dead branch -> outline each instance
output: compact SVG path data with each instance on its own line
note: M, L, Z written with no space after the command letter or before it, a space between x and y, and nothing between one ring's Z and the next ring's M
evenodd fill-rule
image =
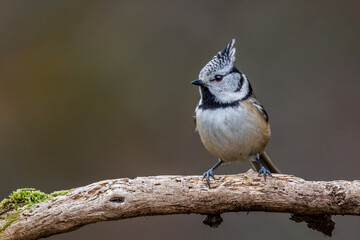
M220 214L225 212L250 211L257 211L291 213L295 221L306 221L310 224L314 219L336 215L360 215L360 181L307 181L290 175L276 174L268 178L266 182L250 169L247 173L227 176L217 176L210 189L199 176L168 176L140 177L133 179L124 178L122 179L106 180L75 189L66 195L57 197L52 200L40 203L28 209L22 209L17 220L10 224L0 235L0 239L15 240L24 240L37 239L74 230L90 223L146 216L177 214L201 214L208 215L206 220L212 223L221 220ZM0 225L5 223L0 221Z

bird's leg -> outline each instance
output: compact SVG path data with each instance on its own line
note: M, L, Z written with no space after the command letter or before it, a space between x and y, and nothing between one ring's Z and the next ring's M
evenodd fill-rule
M215 179L213 171L218 167L218 166L222 164L223 160L219 158L218 164L217 162L211 169L210 169L203 174L203 180L206 176L206 180L208 184L208 185L210 189L210 176L213 177L214 181Z
M268 175L272 176L270 171L263 166L260 160L260 156L258 152L256 155L256 159L260 166L259 175L259 177L262 173L263 174L265 182L266 182L266 175Z

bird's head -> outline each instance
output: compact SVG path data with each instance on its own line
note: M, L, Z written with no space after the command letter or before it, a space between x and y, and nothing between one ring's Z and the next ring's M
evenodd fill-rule
M234 66L236 49L234 47L235 39L232 39L226 46L223 50L217 53L202 69L199 74L199 79L191 82L193 84L198 86L202 89L208 89L211 94L215 96L215 100L219 102L226 103L240 100L246 98L250 90L251 92L251 87L244 74L242 73Z

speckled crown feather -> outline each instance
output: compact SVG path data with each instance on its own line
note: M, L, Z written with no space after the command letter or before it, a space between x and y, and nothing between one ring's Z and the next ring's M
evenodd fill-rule
M199 74L199 79L203 79L215 72L219 71L220 70L229 71L233 66L233 64L235 60L235 55L236 49L233 47L236 39L232 39L222 51L217 53L212 59L211 61L206 64Z

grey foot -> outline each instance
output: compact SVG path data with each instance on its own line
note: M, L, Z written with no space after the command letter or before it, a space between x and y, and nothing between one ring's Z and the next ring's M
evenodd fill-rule
M215 181L214 172L213 174L213 170L212 168L210 169L203 174L203 180L206 176L206 180L208 184L208 185L210 189L210 175Z
M261 166L261 169L259 171L259 177L262 173L264 177L264 181L266 181L266 177L267 175L272 176L270 171L268 170L263 166Z

